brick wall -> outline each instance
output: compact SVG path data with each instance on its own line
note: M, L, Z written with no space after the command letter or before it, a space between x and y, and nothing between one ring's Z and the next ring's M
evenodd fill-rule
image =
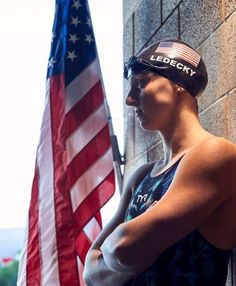
M196 48L203 58L207 66L209 77L209 83L203 95L199 97L199 113L201 122L205 129L216 135L225 137L236 144L236 0L152 0L123 0L124 22L124 60L126 60L131 56L137 54L142 48L160 39L173 38L178 38L187 42L195 48ZM125 140L125 168L124 183L138 166L144 163L162 158L163 154L162 150L162 146L159 135L153 132L148 132L141 129L136 121L132 108L124 106ZM236 286L236 256L233 257L229 265L229 273L227 282L227 286ZM124 81L124 96L126 96L129 89L128 83Z

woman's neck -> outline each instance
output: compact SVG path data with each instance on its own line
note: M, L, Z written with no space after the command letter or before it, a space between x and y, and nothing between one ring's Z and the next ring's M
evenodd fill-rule
M197 116L193 114L189 115L189 114L185 116L186 118L183 116L174 121L178 123L168 125L171 126L160 131L160 134L162 138L165 157L164 160L166 164L176 157L178 157L185 153L192 147L199 142L205 138L212 136L211 134L204 130L200 124L199 120Z

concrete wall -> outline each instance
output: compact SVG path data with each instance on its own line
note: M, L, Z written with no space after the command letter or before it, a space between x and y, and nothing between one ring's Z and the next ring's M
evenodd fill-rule
M199 97L199 107L200 119L205 129L219 136L222 136L236 143L236 0L147 0L123 0L124 22L124 60L137 53L146 46L160 39L173 38L178 38L187 42L197 49L206 63L209 75L209 83L203 95ZM125 168L124 183L138 166L144 163L162 158L162 147L159 135L155 133L144 131L141 129L136 121L132 108L124 106L125 130ZM229 265L229 274L227 284L229 286L236 285L236 257L234 256ZM129 89L128 83L124 81L124 95L125 97Z

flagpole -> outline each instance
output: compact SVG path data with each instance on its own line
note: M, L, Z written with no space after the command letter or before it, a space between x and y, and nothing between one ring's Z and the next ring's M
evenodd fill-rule
M122 193L123 185L123 175L121 171L121 165L125 164L124 163L124 160L123 162L122 157L119 150L119 146L118 144L117 137L114 133L111 115L110 112L109 105L108 105L106 100L105 99L107 111L108 117L108 122L110 135L111 139L111 143L113 155L113 162L116 175L116 177L120 194Z

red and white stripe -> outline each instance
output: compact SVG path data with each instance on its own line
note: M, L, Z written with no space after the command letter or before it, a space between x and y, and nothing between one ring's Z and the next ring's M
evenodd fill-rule
M98 61L96 60L72 81L65 91L63 74L50 78L47 83L47 91L46 104L42 122L40 142L38 148L29 214L26 239L24 244L18 277L18 286L83 286L82 273L86 252L102 227L100 209L112 195L114 191L114 177L113 162L105 103L103 94Z
M196 67L197 67L200 61L200 57L199 54L192 49L191 48L179 43L173 43L172 47L170 48L171 47L158 46L158 47L155 52L158 53L167 53L168 55L168 57L173 58L178 57L188 62Z

